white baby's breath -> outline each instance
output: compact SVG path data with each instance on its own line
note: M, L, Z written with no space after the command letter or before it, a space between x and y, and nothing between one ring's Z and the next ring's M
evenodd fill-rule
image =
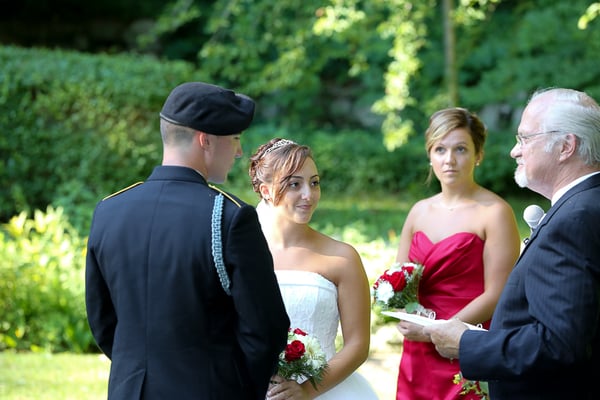
M376 301L380 301L384 303L388 303L388 302L394 295L394 291L392 286L389 282L385 281L381 281L375 293L375 299Z

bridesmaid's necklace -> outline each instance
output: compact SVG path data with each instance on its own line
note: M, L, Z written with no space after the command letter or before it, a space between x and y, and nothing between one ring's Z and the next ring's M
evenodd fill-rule
M439 199L439 205L443 208L450 211L454 211L456 209L464 207L468 205L470 201L469 202L470 198L465 201L465 199L460 199L456 201L452 204L448 204L443 200Z
M463 191L463 195L457 198L453 203L449 205L444 199L443 195L441 195L439 201L439 205L446 210L453 211L458 208L461 208L468 205L472 200L475 193L479 188L475 185L470 190Z

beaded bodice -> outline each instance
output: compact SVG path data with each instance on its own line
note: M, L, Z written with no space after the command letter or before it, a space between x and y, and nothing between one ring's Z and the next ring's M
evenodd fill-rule
M337 334L339 322L339 313L337 303L337 287L321 275L310 271L292 270L276 270L276 274L286 309L290 319L292 328L299 328L315 336L319 341L329 360L335 353L335 341Z

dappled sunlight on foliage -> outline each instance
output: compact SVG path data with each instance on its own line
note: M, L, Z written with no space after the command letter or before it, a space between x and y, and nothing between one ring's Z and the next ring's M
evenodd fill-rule
M588 28L589 23L595 19L600 16L600 2L596 2L589 5L584 14L579 18L578 23L578 28L583 30Z
M61 208L48 207L45 213L36 209L32 219L24 212L12 218L0 231L0 307L3 311L0 320L0 349L64 351L69 350L79 352L88 350L94 345L87 323L83 299L84 289L84 260L85 242L69 224Z

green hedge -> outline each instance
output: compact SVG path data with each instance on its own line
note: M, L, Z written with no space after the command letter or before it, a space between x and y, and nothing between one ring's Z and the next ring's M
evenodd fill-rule
M92 209L97 200L136 181L144 179L161 159L162 153L157 114L170 90L181 82L200 79L200 72L187 63L162 61L150 57L131 55L96 55L56 50L0 47L0 129L3 133L0 138L0 221L5 222L22 211L42 210L51 205L63 207L71 223L83 234L87 232ZM380 193L401 194L407 192L421 196L431 193L437 186L427 187L424 183L428 170L422 135L412 137L404 146L392 152L385 150L381 133L355 130L311 129L304 127L282 127L276 117L267 124L258 118L242 139L246 156L235 165L226 188L238 190L250 188L247 174L248 156L262 143L275 136L287 137L309 145L313 148L323 180L323 185L329 196ZM513 140L513 135L492 132L486 148L486 159L477 172L479 182L504 195L517 189L512 178L514 163L507 155Z
M314 153L321 178L322 189L330 196L345 195L368 197L370 193L387 193L391 196L406 194L410 197L421 197L433 194L440 186L434 178L431 184L425 184L429 170L429 164L422 135L412 137L402 147L390 152L385 148L381 134L366 131L344 130L334 132L327 130L307 131L296 129L262 125L252 127L241 137L245 155L234 165L227 184L239 190L249 186L247 172L249 155L261 144L274 137L284 137L311 146ZM490 132L485 147L484 159L480 167L476 167L476 180L482 185L502 195L517 194L521 191L515 183L513 178L515 163L508 154L514 143L514 134L504 132Z
M150 166L158 162L161 158L157 116L164 99L172 88L183 81L192 80L194 76L193 70L189 65L179 62L162 63L150 57L113 55L91 55L73 52L11 47L0 47L0 129L3 133L0 139L0 189L0 220L4 221L23 210L45 209L47 205L56 202L69 207L87 204L117 187L145 175Z
M308 145L312 148L321 177L322 190L331 194L356 195L385 191L392 193L405 191L428 190L424 184L428 169L428 164L421 140L414 140L401 149L391 152L385 149L381 135L366 131L346 130L335 132L324 130L303 131L298 129L262 125L251 127L242 137L244 152L242 159L237 161L230 174L227 184L239 190L250 185L247 173L250 155L262 144L274 137L284 137Z

